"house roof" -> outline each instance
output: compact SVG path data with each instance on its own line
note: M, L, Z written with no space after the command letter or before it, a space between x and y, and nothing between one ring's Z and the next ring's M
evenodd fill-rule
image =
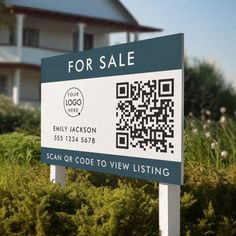
M0 68L16 69L17 68L31 70L40 71L41 69L40 65L31 64L27 63L11 62L0 62Z
M13 8L15 12L19 12L24 13L28 15L40 16L45 17L51 17L55 18L59 20L60 18L65 21L82 21L86 23L101 25L108 25L128 31L139 31L146 32L161 31L161 29L152 27L144 26L139 25L135 18L131 14L123 5L119 0L53 0L6 0L6 4L12 8Z

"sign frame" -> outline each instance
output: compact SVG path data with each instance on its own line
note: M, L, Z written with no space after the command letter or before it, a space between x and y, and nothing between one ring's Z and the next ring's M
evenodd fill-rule
M42 59L41 95L42 99L41 117L42 121L42 127L41 132L42 136L41 160L51 165L73 167L143 179L161 181L159 182L181 185L183 182L183 34L176 34L162 37L87 51ZM171 92L177 93L179 97L176 101L168 99L179 108L171 108L171 103L165 108L174 113L172 126L178 126L176 130L169 128L170 132L175 132L174 142L175 149L170 157L160 149L166 147L168 138L162 140L155 144L154 140L149 141L149 145L153 145L157 144L162 146L158 151L157 158L152 156L155 152L149 152L147 155L142 149L141 143L137 152L133 151L131 155L125 150L111 149L107 152L105 147L102 149L91 149L92 145L87 148L83 149L81 142L78 150L75 146L52 140L54 133L60 138L64 133L59 130L64 126L69 129L68 122L75 123L75 117L80 123L82 115L86 116L86 111L79 111L78 113L69 115L71 119L67 122L67 126L62 124L58 125L52 125L54 123L64 123L57 118L61 116L61 112L54 116L55 111L61 109L58 105L54 110L54 105L56 105L58 98L65 98L71 90L76 94L75 86L87 89L87 85L83 87L82 85L92 81L97 81L97 87L101 83L101 87L112 81L129 81L140 77L140 76L149 78L154 77L162 77L166 79L158 81L159 96L169 96L164 89L168 86L172 86ZM118 168L105 168L98 164L100 159L109 164L113 159L120 163L129 163L129 171L123 171ZM88 159L92 154L97 165L77 165L76 158L79 154ZM71 83L66 87L67 93L60 94L60 89L66 84ZM49 154L55 156L64 156L64 161L50 157ZM69 162L65 160L68 155L72 156L73 162ZM74 99L83 101L83 93ZM63 100L63 109L67 109L65 104L71 100ZM90 93L90 96L86 94L85 100L91 98L94 93ZM47 99L50 95L50 100L54 98L54 104ZM46 125L48 120L52 120L50 125ZM110 99L107 96L101 103ZM165 99L158 97L162 101L168 101ZM103 136L110 138L111 134ZM161 95L160 88L164 88ZM170 125L164 123L163 127ZM91 101L87 102L91 107ZM72 108L77 109L75 104ZM66 117L67 110L63 115ZM104 126L108 124L108 119ZM161 109L161 106L155 109ZM111 92L110 96L114 96Z

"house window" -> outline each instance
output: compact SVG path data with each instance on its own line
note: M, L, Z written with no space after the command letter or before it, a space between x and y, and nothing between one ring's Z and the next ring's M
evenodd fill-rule
M28 28L24 28L23 33L23 45L26 46L33 46L38 47L39 45L39 31L38 29Z
M74 32L73 35L73 52L78 52L78 32Z
M11 45L15 45L16 40L14 39L16 39L15 34L15 27L11 26L9 28L9 44Z
M84 50L88 50L93 49L93 35L91 34L85 34L84 37Z
M85 33L84 36L84 50L88 50L93 49L93 42L94 38L93 40L94 36L91 34L89 34ZM74 52L78 52L78 32L74 32L73 35L73 50Z
M7 77L4 75L0 75L0 94L8 95L7 94Z

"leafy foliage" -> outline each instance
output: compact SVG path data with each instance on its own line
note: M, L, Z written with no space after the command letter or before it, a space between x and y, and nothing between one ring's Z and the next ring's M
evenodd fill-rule
M154 182L143 181L111 175L107 175L75 169L67 169L67 184L63 187L49 183L49 170L47 166L37 163L39 156L39 138L35 136L29 136L25 134L14 133L10 134L0 135L0 158L0 235L105 235L158 235L158 184ZM200 120L192 117L186 118L185 141L185 160L185 183L182 187L181 206L181 235L199 236L204 235L215 235L219 236L236 235L236 182L235 141L236 121L227 117L226 114L221 114L225 116L224 122L209 122L208 118ZM219 143L211 149L212 142ZM29 162L24 158L30 153ZM222 155L222 150L227 151L227 155ZM210 136L205 134L210 131Z
M4 21L5 9L5 5L3 0L0 0L0 26Z
M14 131L18 131L25 132L29 134L35 134L39 135L40 131L40 112L31 107L26 108L24 107L15 106L11 100L7 97L0 95L0 134Z
M4 164L2 162L0 177L0 235L7 235L103 235L158 235L158 204L157 195L145 192L146 184L141 187L134 187L128 183L128 178L126 184L120 183L115 188L111 186L97 187L92 184L84 173L84 171L69 169L67 183L64 187L49 183L49 171L47 165L24 166ZM236 234L236 213L233 209L236 207L236 184L235 186L236 172L235 167L225 168L218 170L211 168L206 172L203 168L194 168L186 168L185 184L182 188L181 207L181 235L218 235L220 236ZM74 171L81 174L74 183L73 174ZM155 183L149 183L154 188Z
M223 75L220 70L215 67L214 65L204 61L199 61L192 65L190 65L186 60L185 65L185 105L185 115L192 113L198 117L206 110L210 110L212 114L212 118L217 119L220 115L219 111L222 106L226 107L230 116L233 116L234 112L236 108L236 93L230 84L226 83Z
M0 27L6 25L12 25L13 21L12 13L11 8L10 6L6 6L5 1L6 0L0 0Z
M71 182L63 187L48 183L47 166L36 166L31 169L27 169L17 166L12 168L6 164L1 174L0 187L0 230L1 235L86 235L158 235L157 218L158 209L157 200L152 199L141 189L136 189L126 186L121 186L113 190L107 187L103 187L97 188L85 179L75 184Z
M0 161L3 162L8 162L14 164L31 164L35 163L39 160L40 146L40 138L36 136L32 136L24 134L16 133L12 133L8 134L0 135Z
M199 166L208 167L213 166L218 169L220 168L227 167L232 164L232 165L236 165L236 135L236 118L232 119L227 116L226 114L222 114L222 116L218 122L213 121L209 117L203 118L201 120L193 117L189 117L185 119L185 127L186 125L185 134L185 161L187 165L194 166Z
M231 209L235 209L236 205L236 187L235 183L236 175L236 166L225 169L217 170L212 167L208 168L197 167L193 168L186 168L186 182L183 188L184 195L181 199L182 207L181 211L182 215L182 227L183 235L217 235L221 236L228 235L236 235L236 213Z

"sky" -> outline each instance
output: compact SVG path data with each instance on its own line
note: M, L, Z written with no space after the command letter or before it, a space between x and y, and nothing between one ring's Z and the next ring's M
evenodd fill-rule
M154 0L121 0L121 1L141 25L151 26L164 29L162 33L150 33L141 35L139 39L143 39L178 33L184 33L185 41L185 54L192 62L195 59L206 60L212 63L215 63L217 68L219 68L229 83L230 82L236 89L236 0ZM126 36L124 35L114 35L110 38L112 44L122 43L126 42Z

